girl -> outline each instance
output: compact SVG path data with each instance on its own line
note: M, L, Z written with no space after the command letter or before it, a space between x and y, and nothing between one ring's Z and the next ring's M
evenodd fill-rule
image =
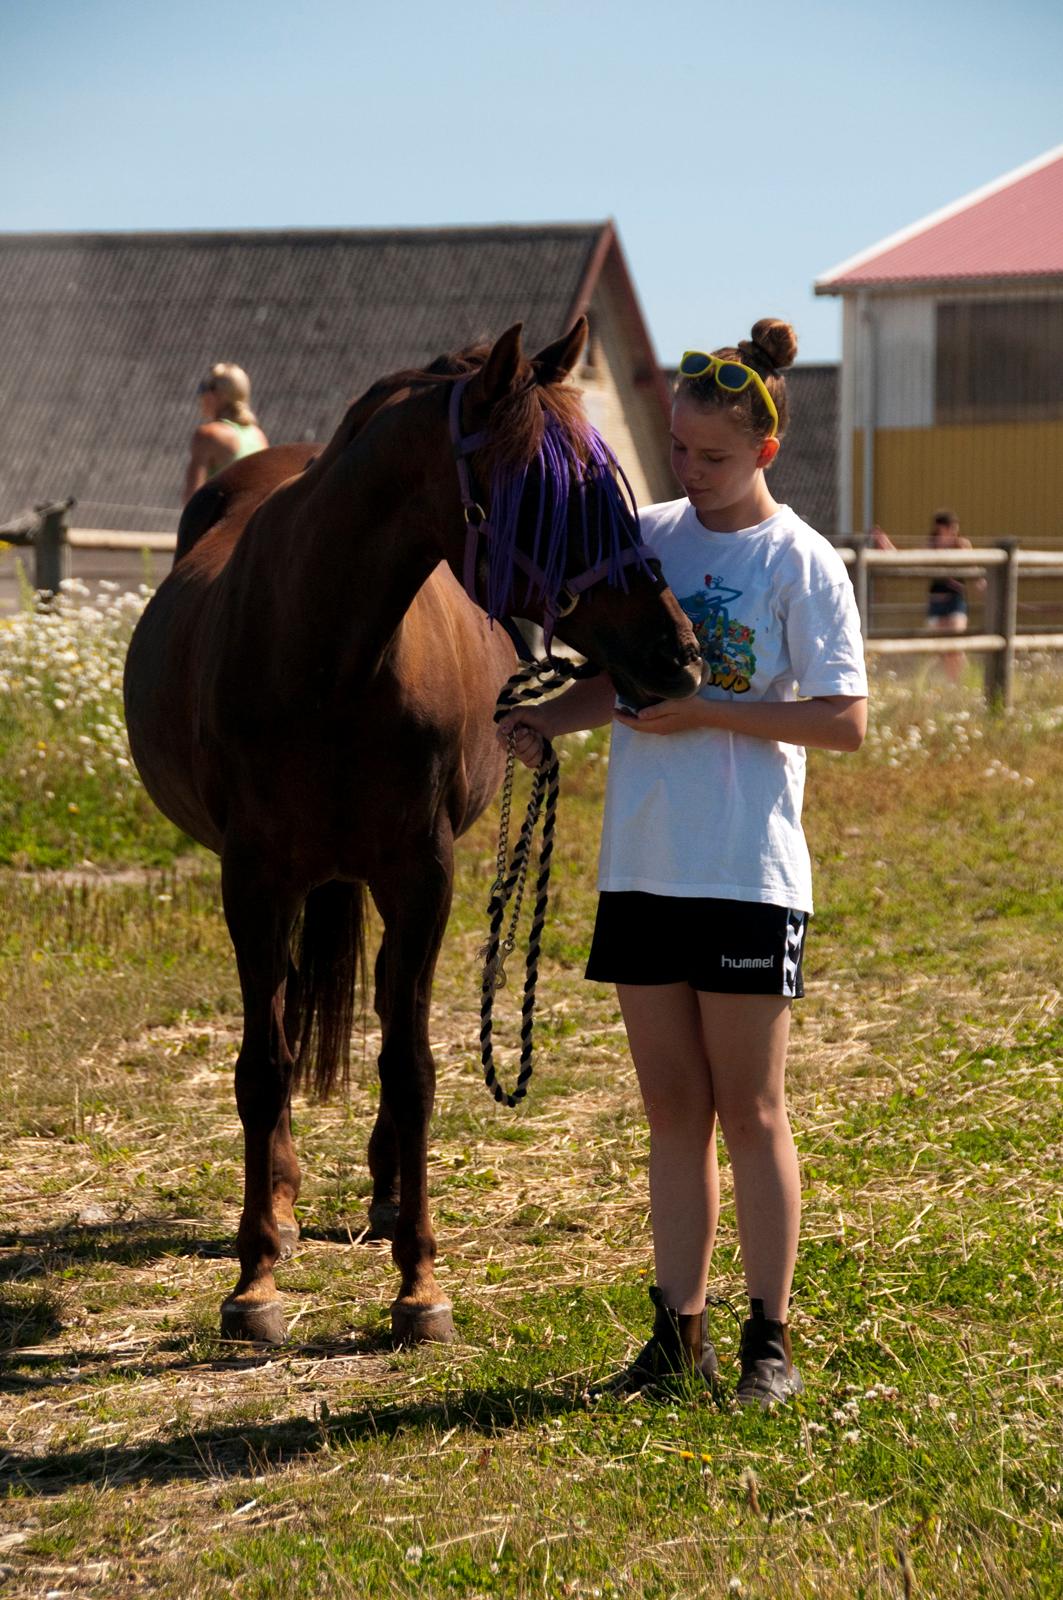
M216 363L197 389L203 421L194 431L184 487L184 503L210 478L241 457L266 448L269 443L250 406L250 382L244 370L232 363Z
M844 565L828 542L772 497L766 477L788 420L784 369L797 353L791 326L766 318L737 347L683 356L672 414L672 465L684 497L642 512L643 534L698 633L704 662L702 690L688 701L619 709L607 678L586 679L536 710L515 710L499 726L526 765L537 765L543 738L614 721L599 870L600 901L586 976L615 983L650 1129L650 1193L656 1276L653 1336L611 1389L631 1391L687 1371L715 1384L718 1364L706 1331L706 1285L720 1205L714 1129L718 1118L731 1157L740 1247L751 1309L742 1334L738 1401L767 1406L801 1390L786 1320L798 1238L801 1181L783 1091L791 1005L802 993L801 963L806 925L812 906L809 856L800 824L806 747L857 750L866 729L866 681L856 605Z
M959 633L966 631L968 620L968 606L966 585L964 579L943 574L936 577L930 583L928 597L927 626L936 632ZM933 516L928 542L931 548L972 548L971 541L961 534L959 520L955 512L943 508ZM951 682L958 683L962 680L966 662L964 652L942 654L942 665ZM984 589L984 579L975 586Z

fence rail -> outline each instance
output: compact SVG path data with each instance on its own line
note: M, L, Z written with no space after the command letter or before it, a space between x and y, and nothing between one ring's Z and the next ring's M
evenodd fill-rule
M176 534L152 532L127 532L82 528L72 528L67 531L67 542L70 548L109 550L145 550L161 552L173 552L176 547Z
M1063 650L1063 633L1021 632L1018 627L1018 587L1021 574L1063 574L1063 551L1023 551L1016 539L1001 539L996 545L965 549L924 548L888 551L872 548L863 539L838 551L850 569L868 654L892 656L965 652L985 655L985 694L990 705L1009 711L1013 701L1015 655L1028 651ZM872 577L877 573L907 576L931 577L945 574L986 579L986 631L976 634L947 634L927 632L902 637L878 638L869 631Z
M1001 539L997 544L968 549L913 548L900 550L879 550L860 537L838 549L852 579L868 654L883 656L935 655L961 651L985 656L985 690L988 703L1006 711L1012 706L1015 658L1018 653L1063 651L1063 629L1056 633L1018 630L1018 586L1021 575L1063 575L1063 551L1023 550L1016 539ZM969 634L916 633L879 638L869 627L873 581L877 576L932 577L944 574L965 578L986 578L986 631ZM67 574L69 549L174 551L177 535L68 527L67 518L76 501L69 499L43 505L0 528L0 541L34 547L34 586L40 591L54 594Z

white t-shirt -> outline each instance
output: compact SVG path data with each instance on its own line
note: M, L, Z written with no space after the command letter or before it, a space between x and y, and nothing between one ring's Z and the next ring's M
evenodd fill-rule
M661 736L613 725L599 870L599 889L768 903L811 912L812 898L810 861L801 823L805 762L804 747L716 729L695 729ZM866 696L867 686L859 621L852 586L837 550L784 505L764 523L731 534L706 530L686 498L640 511L643 537L662 565L663 574L695 628L707 669L701 696L711 699L787 700L830 695Z

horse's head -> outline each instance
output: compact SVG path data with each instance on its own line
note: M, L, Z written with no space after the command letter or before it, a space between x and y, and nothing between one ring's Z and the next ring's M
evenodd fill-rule
M609 673L623 699L634 706L692 694L700 683L700 655L692 627L642 543L632 494L614 455L585 417L577 390L565 382L578 360L587 332L586 318L581 317L568 334L529 359L522 351L520 324L503 334L471 374L457 381L451 394L450 423L467 531L461 574L466 587L492 617L515 615L541 623L548 641L555 635Z

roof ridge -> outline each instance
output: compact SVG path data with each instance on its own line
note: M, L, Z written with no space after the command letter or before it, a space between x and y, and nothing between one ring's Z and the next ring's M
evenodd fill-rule
M410 244L421 238L430 240L485 237L599 234L611 226L610 218L584 221L499 223L432 226L428 225L353 227L326 226L306 227L252 228L63 231L0 231L0 244L84 245L90 243L112 243L173 244L180 241L217 243L221 241L237 241L250 244L302 240L308 242L329 240L378 242L392 237Z

